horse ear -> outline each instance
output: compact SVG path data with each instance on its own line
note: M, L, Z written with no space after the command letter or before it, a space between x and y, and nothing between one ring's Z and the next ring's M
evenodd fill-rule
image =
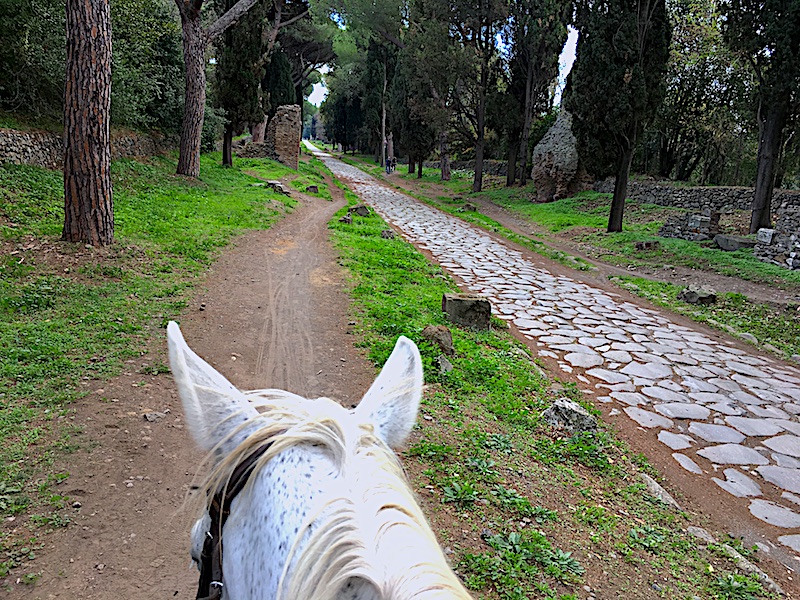
M391 448L396 449L404 444L416 421L420 400L422 395L423 371L420 355L416 345L408 338L401 336L398 340L393 351L380 373L355 410L355 414L359 417L373 422L377 427L377 433Z
M259 415L256 410L242 393L223 376L189 348L182 335L178 325L174 322L169 322L167 330L170 366L182 401L187 425L195 441L202 449L209 451L225 441L220 450L227 452L239 442L230 438L230 434L244 422Z

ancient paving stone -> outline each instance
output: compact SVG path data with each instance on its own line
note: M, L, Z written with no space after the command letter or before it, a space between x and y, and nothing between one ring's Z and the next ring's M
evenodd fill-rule
M649 411L635 407L626 407L624 410L629 417L638 423L642 427L650 428L659 427L663 429L670 429L675 424L670 419Z
M686 470L692 473L700 475L704 473L702 470L692 459L685 455L676 452L672 454L672 457Z
M800 469L800 459L796 458L786 455L778 453L773 452L771 455L772 460L780 467L783 467L795 469Z
M759 405L764 404L764 401L757 397L741 390L733 391L729 396L733 399L744 404L752 404Z
M715 412L718 412L725 415L733 416L737 416L745 414L744 410L730 403L724 402L706 405L708 406L706 407Z
M693 422L689 426L689 433L694 435L708 442L721 443L732 443L737 444L742 442L746 437L737 430L727 426Z
M751 413L759 417L766 418L785 419L789 419L790 415L775 406L762 406L748 405L747 408Z
M792 435L782 435L761 441L763 445L779 453L795 457L800 457L800 437Z
M587 368L598 366L604 364L604 358L597 354L579 353L569 353L564 356L564 359L574 367Z
M747 436L773 436L782 432L783 428L773 423L768 422L762 419L734 416L728 416L725 420L729 425L737 429Z
M610 395L612 398L620 402L633 406L644 404L648 402L646 398L642 395L638 393L632 392L612 392Z
M763 465L769 464L769 461L757 451L742 445L734 444L719 444L721 445L711 446L698 451L697 454L706 458L712 462L719 464Z
M627 363L631 361L632 357L629 352L624 351L612 350L607 352L603 353L603 357L607 360L615 362L623 363Z
M770 376L763 371L752 366L742 362L730 361L725 364L728 368L740 374L756 378L766 378Z
M578 342L581 344L594 348L605 345L609 343L607 339L603 337L579 337Z
M796 534L792 535L778 536L778 541L784 545L800 553L800 535Z
M768 422L781 427L785 430L796 435L800 436L800 423L787 419L780 419L768 418L764 420Z
M718 387L703 380L690 376L683 379L682 384L690 390L690 392L701 393L713 393L718 391Z
M698 365L698 360L697 360L689 355L679 354L666 354L665 356L670 362L675 363L689 365Z
M729 396L723 394L712 392L692 392L688 394L690 398L702 404L708 403L719 402L725 402L729 401Z
M631 362L621 370L622 373L636 377L640 377L650 379L658 379L671 376L673 374L672 369L665 365L653 363L645 363Z
M794 503L795 504L800 505L800 496L798 496L789 492L782 492L781 497Z
M791 528L800 527L800 515L790 509L766 500L758 499L751 501L749 508L750 512L757 518L774 526L785 528Z
M572 344L550 344L550 348L557 350L567 353L581 353L593 355L597 355L597 353L591 348L578 344L570 343ZM541 342L545 338L540 338Z
M590 376L612 384L629 382L630 378L625 375L604 369L598 369L593 369L586 371L586 374Z
M695 442L690 436L683 434L676 434L666 430L661 430L658 435L658 440L674 450L680 450L689 448Z
M669 390L677 392L683 392L681 385L669 379L664 379L656 382L656 386L663 387Z
M762 495L761 488L754 480L737 470L732 468L724 469L725 481L717 478L711 478L715 483L723 489L733 495L739 497L757 497Z
M774 484L780 488L789 492L800 493L800 470L790 468L768 465L770 466L761 466L756 469L759 474L766 480Z
M684 402L688 399L684 394L675 392L662 387L657 387L649 386L641 389L641 392L650 397L663 402L669 402L680 403Z
M670 418L677 419L706 419L710 414L710 410L706 407L694 404L682 403L667 403L654 406L656 411Z

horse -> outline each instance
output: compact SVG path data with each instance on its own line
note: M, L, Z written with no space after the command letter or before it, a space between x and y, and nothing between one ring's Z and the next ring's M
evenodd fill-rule
M273 389L241 391L188 347L176 322L169 322L167 332L170 365L183 405L186 425L198 446L207 453L210 472L197 488L204 505L191 533L191 556L200 566L215 554L217 563L210 576L201 568L201 588L197 598L220 598L224 600L465 600L471 597L448 563L410 487L395 451L404 445L416 421L423 385L423 369L418 349L410 339L401 336L380 373L355 409L349 410L328 398L309 399L286 391ZM202 590L204 577L210 593Z

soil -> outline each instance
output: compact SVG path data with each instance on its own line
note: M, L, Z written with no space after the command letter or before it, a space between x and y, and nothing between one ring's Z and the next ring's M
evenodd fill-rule
M82 428L83 447L52 469L71 474L56 489L77 503L71 510L71 525L41 536L44 546L34 549L38 558L13 574L42 572L34 586L8 579L9 597L51 599L194 598L198 576L188 557L188 532L194 517L183 507L201 457L184 427L181 407L170 374L142 375L142 364L167 360L163 336L142 362L131 361L129 372L105 383L86 382L92 392L74 406L74 423ZM349 405L357 403L375 376L375 368L355 346L344 274L328 240L327 223L345 202L341 190L331 184L333 202L302 196L294 211L268 231L246 233L222 255L200 288L180 324L188 345L242 389L278 387L311 397L329 396ZM711 531L735 531L735 523L751 522L745 505L733 501L717 490L699 490L664 451L621 418L614 423L635 449L645 451L690 511L702 514ZM535 254L529 257L550 270L608 288L607 270L588 274L575 272ZM438 500L422 499L423 505L434 514L435 525L458 533L461 524L441 510ZM501 209L483 203L480 209L510 228L529 233L532 229ZM794 589L786 571L768 560L761 564L786 589ZM616 597L599 572L591 575L606 598ZM555 365L548 365L552 376L565 378ZM25 524L23 518L8 524L4 529ZM412 480L420 476L415 467L410 467Z

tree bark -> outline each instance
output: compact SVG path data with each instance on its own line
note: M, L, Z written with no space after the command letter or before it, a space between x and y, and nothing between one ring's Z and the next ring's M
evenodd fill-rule
M609 233L622 231L623 216L628 184L629 174L635 146L635 142L629 144L622 152L619 160L607 230Z
M225 127L223 140L222 163L223 166L232 167L232 154L233 130L233 126L231 123L227 123Z
M200 166L200 151L206 94L205 53L207 40L201 26L200 11L192 7L181 11L185 75L185 101L177 170L177 174L195 178L199 176ZM180 6L180 0L176 0Z
M266 130L268 123L268 116L265 115L264 120L261 122L253 125L251 132L251 143L264 143Z
M381 158L380 167L386 167L387 149L386 126L386 95L388 82L387 79L387 68L386 59L384 56L383 73L383 88L381 98Z
M440 179L443 181L447 181L451 180L451 170L449 154L448 131L444 129L440 134L439 138L440 148L440 165L441 175Z
M417 179L421 179L423 176L423 159L418 160L417 169Z
M408 174L412 174L415 173L415 159L413 156L409 155L408 166Z
M788 99L782 98L767 106L759 141L756 184L754 195L749 233L755 233L761 228L769 228L771 224L771 203L778 166L783 130L787 119L788 107Z
M523 126L520 138L519 160L520 164L520 185L525 186L528 179L528 168L529 142L534 100L533 95L533 57L529 55L526 77L525 104L524 109Z
M88 243L94 245L107 245L113 242L114 228L110 143L111 75L111 26L109 0L66 0L66 73L64 127L65 134L64 161L65 216L62 238L67 241Z
M513 186L516 180L517 162L517 155L518 145L515 143L510 143L508 149L507 166L506 187L510 187Z
M476 126L475 168L472 192L480 192L482 189L483 165L484 156L485 136L486 89L486 85L488 80L488 66L484 60L481 66L481 76L479 90L479 97L476 118Z

